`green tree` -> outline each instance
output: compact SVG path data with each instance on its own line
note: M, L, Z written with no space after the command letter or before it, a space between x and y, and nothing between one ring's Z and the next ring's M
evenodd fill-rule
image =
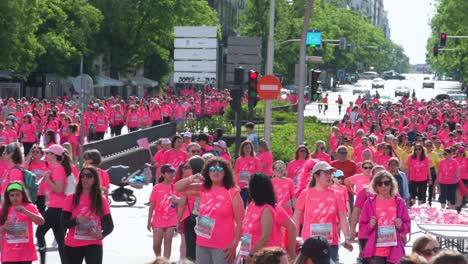
M437 8L436 14L431 21L432 35L428 41L427 48L432 69L441 72L450 74L456 77L467 79L468 77L468 41L465 39L448 39L446 49L454 49L450 51L440 51L439 56L435 57L433 55L433 48L435 45L439 45L439 37L441 32L445 32L449 35L468 35L468 18L466 15L466 10L468 10L468 1L450 0L438 0L436 4Z
M32 1L28 0L7 0L5 1L0 1L0 29L0 70L7 70L16 72L26 74L33 70L36 66L36 61L37 57L44 53L44 50L36 38L35 33L38 27L41 23L41 18L38 11L45 0L36 0Z
M38 58L38 71L43 72L50 72L57 73L63 76L77 74L79 70L80 56L86 57L92 54L89 45L91 40L99 30L100 24L103 19L103 16L100 11L85 0L46 0L41 9L40 14L43 21L39 27L36 33L39 42L44 48L46 52Z
M216 12L209 7L207 1L187 0L118 0L89 0L105 15L100 31L95 40L93 48L97 54L103 54L110 64L111 76L116 77L120 74L125 75L137 67L145 65L146 76L159 80L170 71L170 63L173 52L173 41L174 37L173 30L174 26L215 26L219 25Z

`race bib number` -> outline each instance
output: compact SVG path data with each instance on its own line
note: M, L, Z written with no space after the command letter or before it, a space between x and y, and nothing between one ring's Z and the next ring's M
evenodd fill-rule
M11 227L10 225L6 230L6 239L7 243L11 244L20 243L28 243L29 241L29 234L28 229L27 222L18 222L14 223L11 223Z
M243 234L240 240L240 250L239 254L242 256L246 256L250 254L252 243L252 238L251 234Z
M197 218L196 225L194 229L195 233L200 236L204 238L211 239L212 234L215 226L216 220L213 219L206 216L198 216Z
M93 220L93 219L86 224L77 224L75 227L75 233L74 238L78 240L94 240L96 239L91 236L91 232L96 232L97 230L97 220Z
M104 125L104 120L102 119L98 119L97 121L98 125Z
M397 244L397 236L395 226L378 226L377 230L377 234L376 247L383 247L396 246Z
M250 175L251 176L249 172L241 171L240 174L240 182L247 183L247 185L250 179Z
M331 223L324 223L322 224L310 224L310 236L312 237L316 236L320 236L324 239L328 241L328 242L330 245L333 241L333 227Z
M298 185L298 181L299 177L300 176L296 175L293 177L293 181L295 187L296 186Z
M137 122L137 116L133 116L132 115L131 120L135 122L136 120Z

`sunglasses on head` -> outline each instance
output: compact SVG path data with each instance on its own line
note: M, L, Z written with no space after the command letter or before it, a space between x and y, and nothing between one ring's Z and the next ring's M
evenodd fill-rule
M435 247L431 249L420 250L422 251L420 253L423 255L428 256L439 253L441 249L439 247Z
M215 172L215 171L219 172L223 172L224 170L224 168L220 166L211 166L209 169L210 172Z
M391 185L391 181L389 180L385 181L381 181L376 183L377 185L381 187L384 186L389 186Z
M81 179L85 178L90 179L94 177L95 176L91 173L82 173L80 176L80 178L83 178Z

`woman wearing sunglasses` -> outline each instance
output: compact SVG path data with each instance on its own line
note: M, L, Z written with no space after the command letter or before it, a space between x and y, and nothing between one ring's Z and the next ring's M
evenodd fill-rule
M408 172L409 186L411 198L411 204L415 204L417 198L419 204L424 204L426 201L426 193L428 184L432 184L431 173L430 171L431 163L429 159L426 155L425 150L422 145L418 144L414 146L414 153L408 157L407 162Z
M362 209L359 222L360 228L369 236L366 244L361 253L361 257L372 264L377 264L396 263L405 255L404 246L404 236L410 232L411 223L405 201L398 195L398 186L393 176L388 171L383 171L374 176L370 184L370 190L374 195L370 196L365 203Z
M46 161L42 159L44 153L41 146L35 145L31 148L30 155L27 156L25 164L27 169L32 172L36 174L36 180L39 184L39 189L37 194L36 205L40 213L44 216L46 205L46 190L50 191L47 184L45 180L42 180L44 175L50 171L49 167Z
M326 145L324 141L320 140L318 140L315 145L315 151L312 153L311 157L318 160L325 161L329 163L331 163L331 161L330 154L329 156L326 152Z
M114 227L108 202L101 192L99 176L97 170L93 167L86 167L81 170L75 192L76 193L68 195L65 199L62 212L62 220L64 228L68 230L65 240L65 245L64 252L65 258L69 264L81 264L84 258L87 264L101 264L103 257L103 239L112 232Z
M309 154L310 156L309 149L304 145L299 145L296 149L295 153L294 158L293 160L289 162L286 171L287 177L292 180L293 180L294 186L297 186L300 174L306 161L309 159Z
M201 174L196 174L181 180L175 184L175 189L185 195L195 196L200 198L199 202L197 222L195 228L195 233L197 234L196 263L213 264L232 264L235 258L237 246L240 240L242 233L242 223L244 216L244 206L240 195L239 190L236 186L231 165L221 158L216 157L207 161Z
M245 205L245 207L248 203L249 198L248 191L248 183L251 177L254 173L262 171L262 166L260 160L256 156L253 143L247 140L241 143L239 156L236 160L234 168L236 182L241 190L240 194Z
M429 261L441 250L438 242L434 237L427 235L423 235L425 236L418 237L414 242L412 246L412 252L413 254L417 254L424 257L427 261Z
M361 166L363 173L357 174L348 178L344 179L344 184L350 187L352 191L353 194L356 195L362 189L369 184L370 181L372 176L371 172L374 166L373 165L372 161L368 160L366 160L362 162Z

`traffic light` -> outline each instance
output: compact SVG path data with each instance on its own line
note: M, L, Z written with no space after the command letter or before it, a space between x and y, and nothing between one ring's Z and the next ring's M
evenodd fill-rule
M248 76L249 77L248 82L248 99L249 107L251 107L252 108L256 106L258 100L257 85L259 75L258 72L254 71L255 70L250 70Z
M310 87L311 101L313 102L317 100L319 96L319 84L320 86L319 78L321 71L317 70L311 70L311 78Z
M242 98L243 92L242 94L242 89L238 88L239 89L231 89L230 92L231 101L230 102L231 109L232 109L235 111L240 110L242 103Z
M240 85L244 84L245 80L245 72L244 68L239 66L234 69L234 84L236 85Z
M447 42L447 34L445 33L440 33L440 45L438 46L443 47L445 47Z
M439 52L439 48L436 44L433 48L433 56L436 57L438 56Z

